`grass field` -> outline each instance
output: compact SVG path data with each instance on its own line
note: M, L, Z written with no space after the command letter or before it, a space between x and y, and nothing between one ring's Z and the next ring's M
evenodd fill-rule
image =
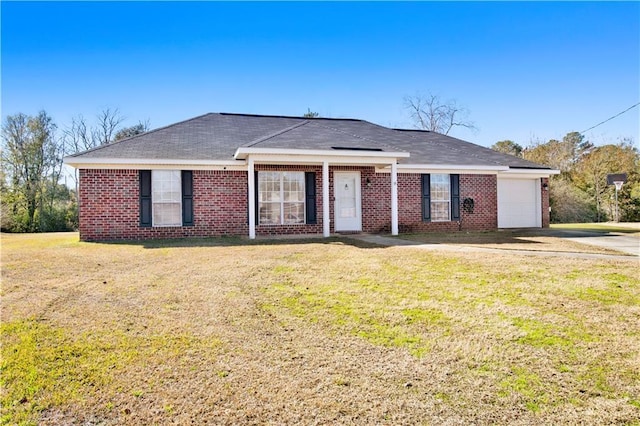
M640 424L640 280L637 260L594 260L477 253L429 252L407 247L387 248L368 247L349 239L255 242L227 238L188 241L118 244L79 243L77 234L2 235L1 424L6 424L258 424Z
M604 222L602 223L582 223L560 224L552 224L550 229L583 231L596 232L604 232L627 233L636 234L640 233L640 223L626 223Z

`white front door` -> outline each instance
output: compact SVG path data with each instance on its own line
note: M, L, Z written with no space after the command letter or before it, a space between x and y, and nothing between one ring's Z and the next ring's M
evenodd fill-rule
M345 231L361 231L362 227L361 206L360 172L334 172L334 196L335 200L334 209L334 226L336 232Z

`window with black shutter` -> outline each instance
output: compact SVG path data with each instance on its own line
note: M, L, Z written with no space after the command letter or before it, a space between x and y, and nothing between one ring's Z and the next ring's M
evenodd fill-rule
M428 221L438 222L445 221L460 220L460 197L459 174L423 174L421 177L422 191L421 195L422 203L422 221Z
M139 170L140 190L140 227L180 226L193 226L194 222L193 205L193 171L159 170Z

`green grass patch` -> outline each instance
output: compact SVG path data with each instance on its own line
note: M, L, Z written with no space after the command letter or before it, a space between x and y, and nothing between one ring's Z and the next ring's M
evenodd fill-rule
M520 329L525 335L517 339L519 343L526 344L536 347L555 346L571 346L572 342L567 338L559 334L556 326L542 322L538 320L521 318L514 318L512 321L514 325Z
M2 424L36 424L40 412L48 408L78 403L94 398L96 392L109 388L129 369L141 363L160 362L169 358L183 356L187 350L196 348L205 349L213 355L220 344L216 339L204 341L185 334L141 336L132 335L117 329L75 335L69 330L30 319L26 319L3 324L0 329L3 342L0 384L4 390L2 394ZM136 389L131 392L136 398L144 394L143 390Z
M499 396L507 396L511 393L516 393L524 399L524 404L527 409L535 413L541 410L542 407L549 403L549 396L547 390L550 384L545 384L541 378L535 373L524 368L518 367L514 367L508 377L501 381Z
M628 233L640 233L640 227L636 226L628 225L611 224L607 223L571 223L567 224L551 224L549 228L561 230L577 230L597 232L605 232Z
M637 271L629 273L598 271L593 270L593 275L597 278L592 286L583 286L575 287L574 292L575 296L582 300L594 302L605 305L613 305L620 304L628 306L636 306L640 305L640 279L638 278Z
M520 343L536 347L561 346L567 348L573 348L577 345L581 345L595 340L595 337L586 331L584 325L578 320L574 318L571 322L571 326L548 323L537 319L523 318L513 318L512 323L525 334L516 340Z
M425 341L415 331L405 326L412 323L444 320L444 315L439 315L434 311L415 309L404 309L396 322L387 319L394 314L393 309L380 308L374 311L367 302L346 291L340 291L338 286L288 286L280 283L273 286L270 290L278 298L277 305L286 309L292 315L315 323L320 322L330 325L336 332L344 331L378 345L408 348L411 353L417 356L423 354L426 349ZM276 305L272 304L264 308L273 311Z

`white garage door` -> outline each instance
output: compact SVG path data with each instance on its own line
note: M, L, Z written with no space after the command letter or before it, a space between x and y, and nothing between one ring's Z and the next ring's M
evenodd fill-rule
M499 179L497 181L498 215L498 228L516 228L541 227L540 183L539 179Z

